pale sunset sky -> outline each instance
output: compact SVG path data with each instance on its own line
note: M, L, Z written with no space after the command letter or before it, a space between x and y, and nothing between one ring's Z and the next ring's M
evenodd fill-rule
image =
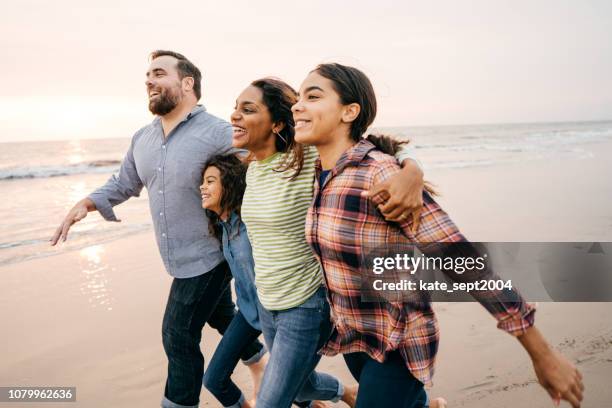
M372 79L380 102L376 126L397 126L595 120L612 119L612 1L556 0L392 1L388 0L366 1L182 1L43 1L21 0L3 5L0 23L2 90L0 97L0 142L34 140L128 137L153 118L148 111L144 80L150 51L157 49L172 49L188 56L203 71L203 103L211 113L228 120L237 95L250 81L263 76L279 76L298 89L302 79L317 63L336 61L358 66Z

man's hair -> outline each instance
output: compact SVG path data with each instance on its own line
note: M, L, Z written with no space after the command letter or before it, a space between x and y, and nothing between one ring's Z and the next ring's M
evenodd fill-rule
M178 71L180 79L187 77L192 77L194 81L193 90L198 101L201 96L201 84L202 76L200 70L182 54L173 51L165 50L155 50L150 55L150 61L162 56L170 56L176 58L178 61L176 67Z

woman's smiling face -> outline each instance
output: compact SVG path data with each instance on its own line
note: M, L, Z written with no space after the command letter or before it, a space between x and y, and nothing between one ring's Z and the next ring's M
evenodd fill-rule
M263 95L260 89L251 85L242 92L237 99L235 109L231 116L231 123L233 127L233 146L251 151L256 150L269 143L269 139L274 137L272 132L273 126L271 116L267 107L262 100Z
M330 141L334 134L343 123L343 116L345 109L341 102L338 94L335 90L332 81L322 76L315 71L309 74L303 82L300 88L298 101L292 108L293 115L295 123L295 137L296 141L303 144L316 145L324 144Z

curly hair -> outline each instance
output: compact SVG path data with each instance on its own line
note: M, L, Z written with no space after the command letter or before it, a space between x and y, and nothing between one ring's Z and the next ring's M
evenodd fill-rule
M218 169L220 173L221 195L220 202L221 214L235 212L240 216L240 210L246 186L246 173L247 167L237 155L230 154L228 155L217 155L212 157L204 166L204 172L210 167L214 167ZM220 219L219 214L209 210L205 210L209 220L209 232L218 238L221 238L221 228L219 224Z

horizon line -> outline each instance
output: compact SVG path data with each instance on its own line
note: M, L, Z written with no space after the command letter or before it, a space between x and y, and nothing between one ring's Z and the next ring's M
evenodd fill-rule
M612 118L607 119L579 120L551 121L540 121L518 122L486 122L445 124L433 125L392 125L374 126L370 129L399 128L432 128L436 127L440 128L447 127L459 127L505 125L533 125L556 124L585 123L597 123L612 122ZM57 142L77 140L98 140L121 139L126 139L132 136L111 136L109 137L75 138L63 139L30 139L20 140L0 141L0 144L13 143L42 142Z

